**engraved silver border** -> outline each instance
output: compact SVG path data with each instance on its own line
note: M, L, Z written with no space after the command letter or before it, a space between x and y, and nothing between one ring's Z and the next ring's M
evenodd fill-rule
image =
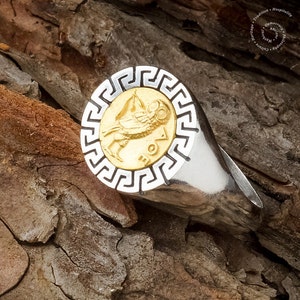
M85 160L92 173L101 181L108 186L121 192L130 193L141 193L148 190L151 190L163 184L168 184L170 179L174 176L185 162L189 160L189 155L194 143L195 136L199 129L197 122L197 118L196 109L191 95L183 83L170 73L162 69L151 66L137 66L124 69L114 74L99 85L92 95L90 100L87 104L83 114L81 131L80 136L82 150L84 154ZM172 103L176 113L177 117L176 135L166 154L151 166L138 170L126 170L115 167L106 157L101 147L99 136L100 123L105 111L119 94L135 87L146 87L153 88L163 93Z

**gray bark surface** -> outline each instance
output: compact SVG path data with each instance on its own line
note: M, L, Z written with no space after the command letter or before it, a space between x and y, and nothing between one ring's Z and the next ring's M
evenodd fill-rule
M299 79L300 35L299 25L300 15L297 1L284 2L276 1L271 5L266 1L194 1L144 0L104 1L32 1L28 0L14 1L2 0L0 8L0 62L0 150L0 223L0 254L0 298L6 300L19 299L277 299L298 299L300 294L300 99ZM200 214L210 203L199 206L199 217L195 223L139 202L135 202L136 212L131 199L125 198L103 186L86 168L79 144L79 121L92 91L106 78L121 69L133 65L154 65L166 69L184 82L198 99L207 116L219 143L235 160L257 189L265 205L260 225L252 232L245 223L243 235L222 231L214 225L223 217L216 212L208 217ZM285 30L282 46L275 50L275 40L271 45L257 36L266 22L280 23ZM237 213L228 211L232 222L238 217ZM253 23L256 40L251 39L250 29ZM163 203L165 209L170 211L170 203ZM275 38L269 30L266 37ZM2 85L22 95L6 90ZM42 104L37 98L53 106ZM254 18L268 9L260 18Z

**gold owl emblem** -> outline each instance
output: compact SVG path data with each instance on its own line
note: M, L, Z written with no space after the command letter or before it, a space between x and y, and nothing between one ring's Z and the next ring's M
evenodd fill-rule
M140 169L152 163L160 158L167 150L175 135L175 114L173 106L167 97L162 93L150 88L136 88L124 92L116 98L105 112L101 122L100 133L100 140L103 151L111 162L119 168L128 169Z

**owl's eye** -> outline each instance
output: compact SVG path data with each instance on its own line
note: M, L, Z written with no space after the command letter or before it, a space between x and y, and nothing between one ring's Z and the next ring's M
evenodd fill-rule
M159 121L163 121L167 118L168 114L168 113L165 107L162 107L158 109L156 113L156 116Z

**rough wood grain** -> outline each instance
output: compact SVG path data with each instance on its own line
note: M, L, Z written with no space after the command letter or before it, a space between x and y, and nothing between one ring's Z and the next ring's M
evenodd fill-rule
M0 221L0 270L1 268L0 277L0 296L7 291L15 286L22 278L29 264L29 262L27 254L21 246L15 240L11 233L2 221Z
M17 236L21 240L32 242L46 242L53 233L57 225L57 209L51 205L47 200L51 192L47 185L52 184L52 193L56 192L55 185L51 183L68 182L82 190L96 210L110 217L124 226L130 226L137 220L132 203L128 200L124 201L118 193L109 190L92 175L83 161L83 157L79 143L79 127L63 110L56 110L36 100L32 100L11 92L0 85L0 115L1 179L1 204L0 216ZM14 208L14 214L10 213ZM33 218L35 222L31 223Z
M123 237L117 246L127 273L126 281L112 284L123 287L106 297L147 299L151 294L159 298L173 299L175 290L179 297L190 299L200 294L206 299L215 299L217 295L223 299L269 299L276 296L296 299L299 292L300 225L299 220L300 152L299 29L299 12L296 1L285 2L277 1L271 4L291 12L292 17L285 18L284 14L271 14L271 20L282 23L286 31L286 39L279 51L262 51L252 42L249 30L254 17L269 6L268 1L235 1L168 1L57 1L53 2L22 0L17 2L2 0L0 7L0 22L5 25L0 30L0 41L9 46L0 50L12 59L35 80L67 111L79 120L86 102L94 88L108 76L122 68L138 64L147 64L159 66L173 73L187 84L202 105L219 142L254 182L262 196L265 206L261 225L256 232L246 236L248 242L242 242L201 225L180 225L179 219L145 207L139 213L142 219L135 229L144 231L155 240L154 246L147 236L130 230L116 234ZM1 158L2 170L28 170L32 173L24 179L27 183L34 182L40 175L45 194L38 192L41 201L58 212L64 211L56 200L65 197L65 191L76 189L77 193L81 190L91 205L90 214L94 215L94 210L121 222L129 224L134 220L131 206L119 198L122 209L109 207L111 196L108 191L103 191L103 202L98 203L96 184L92 178L83 183L77 178L88 176L82 158L76 158L80 150L77 139L78 127L73 122L67 135L71 142L55 140L46 117L37 113L37 119L43 131L37 133L36 121L20 103L18 113L23 117L15 123L15 114L10 118L5 117L1 127L1 140L7 148ZM70 262L67 254L51 245L33 249L30 245L26 249L32 257L40 257L36 266L31 265L28 272L18 287L5 295L6 299L17 299L21 293L31 295L26 287L32 279L36 285L34 297L40 299L38 292L45 281L45 295L57 299L70 297L67 282L79 279L69 278L63 270ZM56 267L55 279L48 264L56 254L62 257L62 263ZM47 230L48 235L61 225L61 219ZM47 269L44 282L38 274L38 268ZM22 182L22 194L30 192L27 185ZM56 111L55 117L65 119L65 113ZM17 140L18 155L10 155L15 146ZM49 156L44 162L39 153ZM24 119L32 120L26 123L17 123ZM149 271L149 265L152 270L159 270L158 274ZM177 239L182 240L180 245L173 242ZM147 250L145 256L139 245ZM41 240L48 240L46 233ZM62 157L56 159L57 151ZM67 133L62 129L61 137ZM72 266L74 273L79 270ZM84 287L87 294L92 292ZM173 244L178 245L174 252Z
M36 98L36 99L40 97L40 93L38 83L32 79L30 75L26 73L21 71L12 61L5 56L0 54L0 63L1 67L0 72L0 83L4 85L9 89L18 92L27 96L31 98ZM0 48L1 50L1 45Z

